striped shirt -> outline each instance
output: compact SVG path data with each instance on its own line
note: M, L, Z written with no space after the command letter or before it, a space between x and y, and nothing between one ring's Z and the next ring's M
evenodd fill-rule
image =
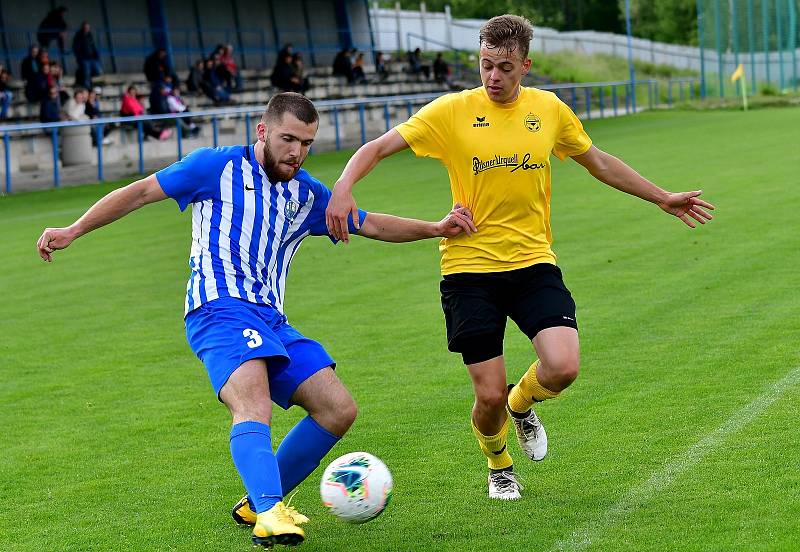
M255 158L254 145L198 149L183 159L156 173L157 180L167 196L175 200L182 211L192 205L192 243L189 260L190 274L186 291L185 314L216 298L235 297L257 304L270 305L283 314L285 285L290 263L302 240L309 235L329 235L325 221L325 211L332 191L302 168L289 182L271 182ZM359 216L362 221L367 214L361 210ZM356 232L351 222L351 232Z

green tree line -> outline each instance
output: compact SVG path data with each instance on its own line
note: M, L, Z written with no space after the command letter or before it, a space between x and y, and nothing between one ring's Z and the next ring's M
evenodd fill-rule
M486 19L499 14L512 13L526 16L534 25L554 28L561 31L582 30L592 30L619 33L625 33L624 0L426 0L426 8L430 11L444 12L444 5L450 5L453 17ZM697 44L697 23L696 0L630 0L632 28L634 36L662 42L685 44ZM400 0L402 9L419 10L420 0ZM380 6L391 8L396 4L393 0L381 0Z

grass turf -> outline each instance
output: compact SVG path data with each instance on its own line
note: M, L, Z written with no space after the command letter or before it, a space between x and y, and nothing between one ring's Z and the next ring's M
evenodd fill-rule
M318 471L302 485L294 504L312 518L302 550L790 550L800 543L800 443L796 437L800 398L797 374L800 267L796 222L798 201L795 109L754 112L650 113L586 125L597 145L620 156L660 185L675 190L702 188L717 208L715 221L694 232L649 205L596 183L576 164L554 162L553 218L555 250L577 303L582 343L582 376L561 398L538 407L551 439L551 453L541 464L527 461L511 438L510 447L526 489L519 503L500 503L486 499L485 463L468 428L472 391L459 357L446 352L438 294L437 243L430 241L395 246L362 239L334 247L325 239L308 239L294 262L287 289L287 313L294 326L327 346L360 407L360 419L328 458L354 450L368 450L386 461L396 479L393 503L380 518L362 526L346 526L324 513L318 497ZM212 394L202 367L186 346L181 318L191 220L169 201L150 206L81 239L47 266L36 256L34 244L43 227L69 224L114 184L0 197L2 315L0 319L0 424L0 542L4 550L249 550L249 531L235 527L227 512L243 491L228 454L228 415ZM356 191L362 208L430 219L443 215L450 202L445 172L437 163L401 154L384 161ZM529 342L511 324L505 347L509 377L517 378L533 359ZM306 167L323 180L332 183L349 155L341 153L313 157ZM280 439L302 413L276 413L273 430ZM765 392L774 402L758 403Z

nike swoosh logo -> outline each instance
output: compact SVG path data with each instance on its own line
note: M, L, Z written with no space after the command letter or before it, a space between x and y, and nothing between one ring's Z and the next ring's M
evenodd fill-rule
M500 450L496 451L492 451L492 454L497 455L499 455L503 453L506 449L507 445L504 445Z
M254 187L249 187L246 185L244 186L245 190L250 191L255 191L256 188Z

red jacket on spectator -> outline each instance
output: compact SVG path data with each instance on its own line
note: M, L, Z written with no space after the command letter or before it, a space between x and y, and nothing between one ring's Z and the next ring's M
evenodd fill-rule
M120 111L120 115L125 116L137 116L145 114L145 108L135 95L132 95L127 93L123 95Z

